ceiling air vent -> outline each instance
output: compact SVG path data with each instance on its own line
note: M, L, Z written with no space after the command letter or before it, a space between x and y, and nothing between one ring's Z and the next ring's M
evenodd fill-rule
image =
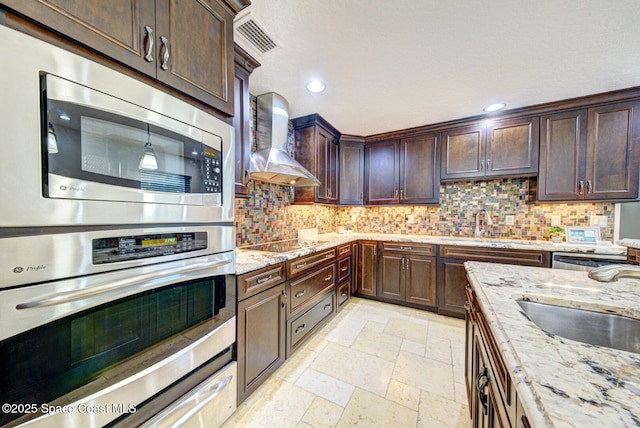
M263 55L280 47L273 37L269 35L262 25L249 13L248 13L236 21L234 26L237 33L254 48Z

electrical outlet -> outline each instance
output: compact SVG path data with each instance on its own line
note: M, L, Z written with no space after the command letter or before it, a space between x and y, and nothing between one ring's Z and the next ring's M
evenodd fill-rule
M608 218L609 217L605 216L592 215L591 217L590 215L590 225L592 226L607 227L608 223Z
M554 227L561 227L561 216L551 216L551 226Z
M515 215L506 215L505 218L505 224L510 226L515 224Z
M412 215L407 215L406 222L408 224L414 224L415 222L415 215L411 214Z

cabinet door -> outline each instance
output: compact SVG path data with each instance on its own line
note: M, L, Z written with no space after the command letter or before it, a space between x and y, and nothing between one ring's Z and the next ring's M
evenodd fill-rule
M428 306L436 306L436 258L418 255L406 254L404 264L405 268L404 272L405 282L405 301L408 302Z
M466 271L464 267L464 260L441 259L440 264L440 276L438 280L438 307L439 313L462 318L465 313L464 305L466 301L466 286L467 282Z
M327 184L329 191L328 201L332 203L337 203L339 194L338 181L339 168L338 167L339 163L338 154L338 146L336 141L332 137L327 144L327 164L326 168L327 174Z
M16 0L3 0L2 4L100 53L153 77L156 77L157 45L154 0L125 0L107 3L95 0L74 0L56 1L36 0L32 1ZM151 49L151 54L145 58L146 53ZM150 43L154 43L152 51ZM152 31L148 33L145 27Z
M356 295L358 287L358 282L361 275L358 262L360 258L359 249L359 243L353 241L351 250L352 258L352 270L351 291L350 295Z
M531 117L497 122L487 126L487 142L485 152L485 176L519 176L534 175L538 173L539 131L539 117Z
M429 134L401 140L400 145L400 202L409 204L422 203L439 203L440 189L440 183L439 134Z
M394 203L398 203L399 193L398 185L399 169L399 142L395 140L391 141L365 145L365 203L369 205L374 205Z
M542 124L540 154L540 162L538 180L538 200L576 200L584 198L585 186L584 180L585 174L587 127L587 110L577 110L542 116Z
M249 183L249 169L251 149L250 144L250 105L249 82L249 74L240 67L236 65L234 79L234 110L233 125L235 132L235 167L234 186L236 195L245 196L249 194L248 181Z
M340 181L339 198L340 204L351 205L362 205L364 201L364 186L363 182L364 174L364 144L360 143L340 142L339 149L339 153L340 165L339 169Z
M442 138L441 179L473 178L484 176L484 146L486 127L483 125L455 129L443 132Z
M640 162L640 114L640 106L636 103L620 103L616 104L590 108L588 114L586 182L585 199L635 199L638 195L638 170Z
M317 134L316 139L317 143L316 150L316 165L317 177L321 183L316 189L316 202L331 203L337 202L337 145L335 144L333 136L326 131L321 127L317 125L316 130Z
M401 253L383 252L380 259L381 268L380 273L380 291L377 296L387 299L399 301L405 301L405 257Z
M238 356L238 404L242 402L284 362L286 340L285 329L286 323L285 304L283 295L285 284L283 283L238 303L238 310L237 314L238 324L237 350Z
M377 242L373 241L359 241L358 280L358 294L372 296L376 296L377 272Z
M156 58L158 62L157 78L168 85L214 107L230 115L234 114L233 89L234 62L233 49L233 13L218 0L156 0L156 15L158 42Z

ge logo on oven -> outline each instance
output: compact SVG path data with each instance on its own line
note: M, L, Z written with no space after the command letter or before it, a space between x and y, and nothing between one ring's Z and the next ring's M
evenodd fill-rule
M16 266L13 270L14 273L22 273L24 270L24 268L19 266L17 268Z

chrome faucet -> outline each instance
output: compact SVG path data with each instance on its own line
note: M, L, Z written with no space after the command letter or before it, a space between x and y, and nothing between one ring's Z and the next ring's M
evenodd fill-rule
M481 209L476 211L475 218L475 238L481 238L483 234L489 231L485 227L493 224L490 216L485 209ZM481 217L482 215L486 220L486 225ZM482 222L482 227L480 226Z
M595 268L588 273L589 278L602 282L612 282L617 280L622 277L631 277L640 279L640 266L622 264L620 265L608 265Z

